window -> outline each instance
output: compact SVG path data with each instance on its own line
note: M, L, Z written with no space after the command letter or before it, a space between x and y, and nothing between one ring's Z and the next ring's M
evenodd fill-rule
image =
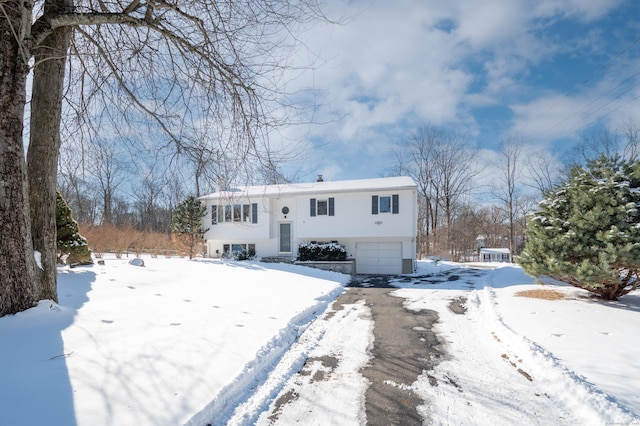
M391 212L391 197L389 196L383 196L379 197L379 212L382 213L387 213Z
M223 244L223 257L237 259L241 260L251 258L256 255L256 244L232 243L234 244Z
M335 216L335 197L329 197L328 199L324 199L320 200L313 198L310 199L310 216Z
M258 214L257 203L253 203L251 206L252 210L252 223L256 224L257 222L258 224Z
M327 215L327 200L318 200L317 203L317 215Z
M253 203L251 204L218 205L212 205L212 225L228 222L233 222L258 223L258 203Z
M373 215L385 213L399 214L399 194L394 194L390 196L382 196L374 195L372 196L371 211Z

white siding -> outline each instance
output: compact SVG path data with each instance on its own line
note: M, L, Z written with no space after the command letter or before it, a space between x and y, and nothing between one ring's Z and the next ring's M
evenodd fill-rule
M309 202L310 198L322 199L322 196L312 195L297 198L296 208L298 212L297 219L297 239L318 239L324 236L334 239L345 238L364 238L411 237L415 235L415 192L408 190L398 190L396 191L341 194L331 195L335 200L335 216L310 216ZM399 194L399 214L385 213L374 215L371 211L371 195L391 195Z
M291 256L296 256L299 242L308 241L328 242L337 241L345 246L349 257L355 257L358 269L370 273L383 273L398 274L402 272L403 259L415 260L416 255L415 242L417 231L417 200L415 185L411 179L406 177L373 179L368 180L257 187L251 187L231 193L216 193L201 198L207 205L206 225L209 229L204 237L208 243L210 257L215 255L215 250L221 251L224 244L255 244L258 257L279 256L279 231L281 223L291 223L292 251ZM211 205L258 203L258 223L220 223L211 226ZM384 197L398 195L398 213L384 212L372 213L372 196ZM334 215L311 215L310 199L333 201ZM282 211L284 207L288 208L287 214Z

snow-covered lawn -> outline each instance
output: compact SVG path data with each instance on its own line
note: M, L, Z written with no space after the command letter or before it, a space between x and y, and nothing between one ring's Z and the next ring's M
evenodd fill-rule
M146 267L131 266L126 260L107 259L104 266L59 270L59 306L47 301L26 312L0 319L0 423L10 425L182 425L203 409L222 414L244 399L246 390L255 385L308 325L342 290L349 276L301 267L259 264L247 262L191 261L180 259L144 258Z
M431 386L426 375L412 385L430 404L424 407L425 416L437 424L542 424L567 425L640 424L640 348L635 337L640 321L640 293L630 294L618 302L595 301L587 292L568 286L538 285L517 266L499 265L496 270L472 283L474 290L469 291L470 282L444 283L432 286L418 284L419 289L406 285L394 294L407 299L407 306L413 309L430 308L440 312L440 322L436 329L445 340L445 348L452 358L438 365L430 374L438 379L439 387ZM517 296L518 291L540 289L560 291L566 297L560 300L548 300ZM459 297L467 297L465 315L457 315L447 308L449 301Z
M337 420L344 424L357 424L362 418L363 394L366 384L357 371L366 363L373 324L368 309L363 303L338 311L330 306L350 277L340 274L289 265L178 259L144 258L146 267L130 266L126 260L106 259L105 266L59 270L59 305L44 301L29 311L0 319L0 424L101 425L252 424L289 385L307 357L335 355L346 361L338 365L331 381L319 381L288 408L280 419L315 416L314 424ZM636 339L640 316L640 293L630 294L618 302L596 302L577 289L546 285L567 295L563 300L544 300L514 296L517 291L539 287L516 266L503 266L485 273L427 285L424 280L397 281L395 295L405 298L409 309L433 308L441 315L437 330L450 357L410 386L427 400L421 412L435 424L565 424L640 423L640 347ZM420 262L418 275L438 274L462 265ZM455 313L447 308L452 299L466 298L466 314ZM322 408L308 415L316 403L330 407L331 418L322 418ZM438 387L430 386L427 374L438 380Z

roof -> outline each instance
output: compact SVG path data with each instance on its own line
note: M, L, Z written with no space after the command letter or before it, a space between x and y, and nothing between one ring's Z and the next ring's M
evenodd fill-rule
M510 253L510 249L508 248L480 248L481 252L486 253L493 253L497 254L499 253L508 254Z
M375 190L379 191L405 189L415 189L417 186L413 179L406 176L355 180L335 181L327 181L307 183L297 183L255 186L249 186L238 188L228 191L215 192L201 197L199 199L212 199L242 197L259 196L270 196L329 193L349 192L353 192Z

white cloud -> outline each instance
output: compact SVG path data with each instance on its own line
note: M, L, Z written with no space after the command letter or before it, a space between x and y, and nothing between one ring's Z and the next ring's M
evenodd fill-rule
M568 18L576 18L580 20L588 22L601 17L621 4L624 0L542 0L536 5L535 10L536 15L543 17L552 17L557 15Z
M513 130L536 140L545 140L572 137L577 137L585 129L596 124L604 124L614 129L624 122L628 117L639 116L640 83L637 79L639 62L610 67L603 76L594 76L600 78L593 87L587 87L579 91L570 91L563 93L551 92L543 94L530 101L512 105L511 108L514 113Z
M561 20L571 20L582 23L595 21L619 5L620 1L543 0L535 1L493 0L454 0L446 2L386 1L355 2L345 1L330 2L329 18L343 17L342 24L319 25L304 34L304 41L312 52L318 54L322 65L294 82L301 87L315 87L318 106L313 119L330 124L310 128L312 136L326 141L344 165L344 156L395 142L389 138L403 137L396 127L405 125L404 135L412 133L417 126L425 124L458 126L481 138L486 125L476 122L475 109L487 106L511 108L514 117L503 116L503 130L515 130L530 138L539 138L541 131L547 139L575 135L588 120L588 110L576 113L594 93L584 89L568 96L562 90L535 92L542 82L538 74L559 55L570 55L605 50L601 39L608 34L593 27L582 37L575 35L568 41L557 34L548 34L547 30ZM329 153L325 161L338 163ZM378 148L378 155L382 156L384 149Z
M497 44L502 44L526 33L527 29L526 23L527 19L526 3L509 0L478 1L468 0L455 2L457 6L457 19L459 25L456 31L457 36L467 41L475 48L491 48Z

